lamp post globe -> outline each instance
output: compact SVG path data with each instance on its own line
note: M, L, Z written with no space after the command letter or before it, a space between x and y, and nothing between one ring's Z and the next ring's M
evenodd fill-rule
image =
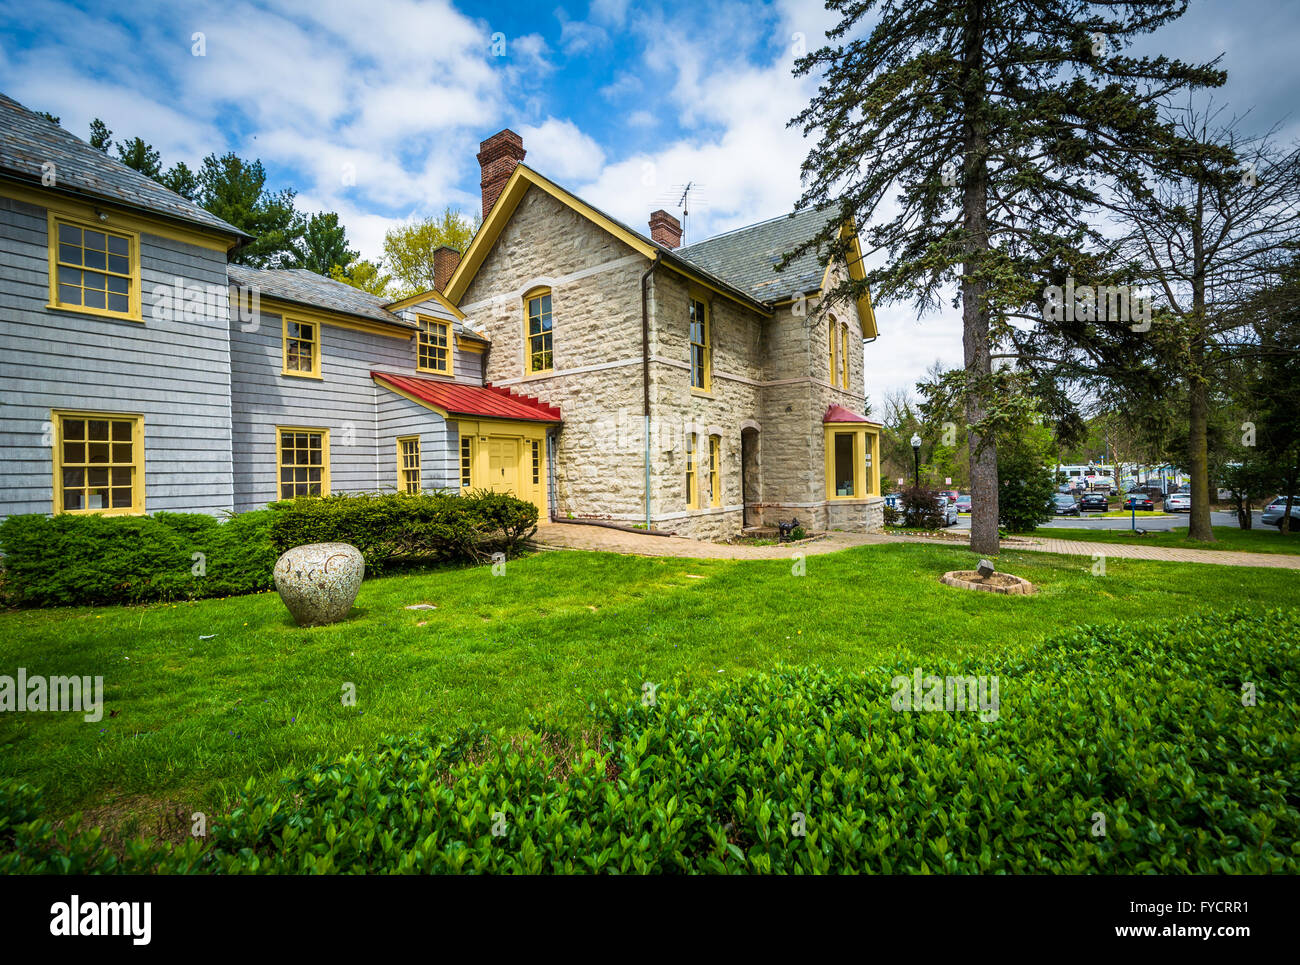
M914 433L910 441L914 454L914 486L919 489L919 456L922 440L918 433Z

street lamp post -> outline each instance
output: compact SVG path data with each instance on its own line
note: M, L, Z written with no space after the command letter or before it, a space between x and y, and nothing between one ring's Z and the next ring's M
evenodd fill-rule
M919 455L922 442L920 435L914 433L910 440L914 455L914 467L915 475L914 486L919 489Z

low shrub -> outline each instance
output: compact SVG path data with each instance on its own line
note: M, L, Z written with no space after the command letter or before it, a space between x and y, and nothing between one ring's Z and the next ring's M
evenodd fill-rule
M941 529L947 521L940 506L938 494L922 487L913 486L903 491L900 497L903 526L927 529Z
M926 661L925 676L998 678L996 713L895 710L915 671L911 661L859 673L789 668L684 693L661 686L651 702L636 688L592 702L593 743L495 738L469 731L447 741L420 734L386 741L374 752L320 762L271 795L247 790L227 817L209 823L210 838L170 850L134 844L114 864L96 856L97 839L58 833L36 814L30 791L0 793L0 873L48 871L70 866L95 870L252 873L397 872L614 872L1195 873L1300 871L1300 814L1295 778L1300 766L1300 615L1294 610L1195 617L1171 623L1078 627L1021 655L994 660Z
M496 550L512 555L535 530L538 517L537 506L509 495L483 490L464 495L438 492L331 495L327 497L302 498L271 504L275 515L269 538L279 552L303 544L340 541L356 546L364 557L368 571L377 573L396 563L480 560Z
M32 606L114 604L243 594L270 588L276 555L268 536L272 515L268 510L242 514L223 521L204 514L157 513L149 516L43 515L11 516L0 523L0 551L3 555L3 596L8 604Z
M886 526L896 526L900 524L901 515L898 509L894 506L887 504L883 507L883 524Z

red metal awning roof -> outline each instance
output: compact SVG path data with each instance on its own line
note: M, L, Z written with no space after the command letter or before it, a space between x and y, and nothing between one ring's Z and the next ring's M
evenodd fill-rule
M823 418L823 423L865 423L879 428L882 424L869 419L846 408L837 404L830 404Z
M474 386L428 378L371 371L372 379L383 386L395 390L447 415L520 421L558 423L562 422L560 409L531 397L518 395L505 388L490 385Z

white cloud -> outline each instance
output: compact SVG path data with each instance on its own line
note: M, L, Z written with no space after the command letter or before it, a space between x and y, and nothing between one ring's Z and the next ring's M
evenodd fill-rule
M548 118L540 125L521 125L519 131L527 152L526 163L551 178L567 183L587 181L597 176L605 165L605 153L595 140L581 131L571 120Z

